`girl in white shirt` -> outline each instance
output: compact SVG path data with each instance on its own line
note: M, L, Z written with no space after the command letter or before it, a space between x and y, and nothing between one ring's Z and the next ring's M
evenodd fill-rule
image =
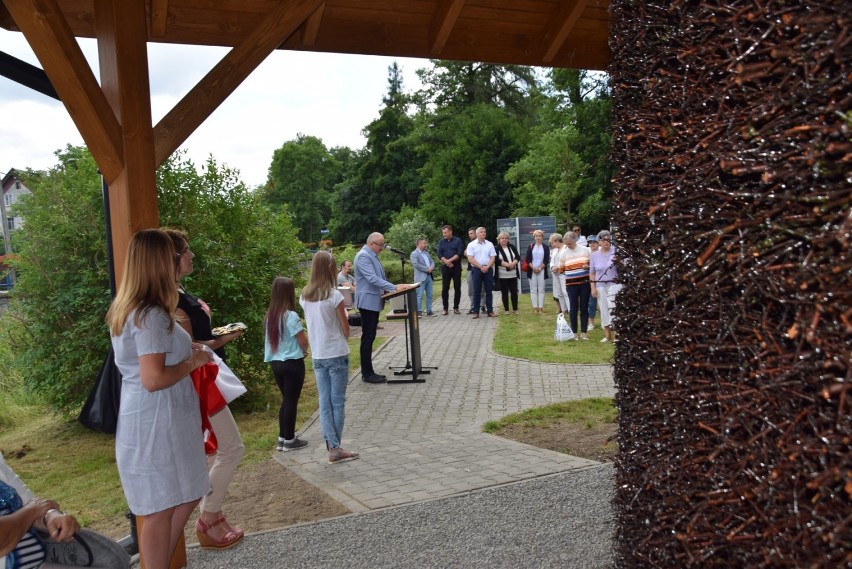
M344 409L348 379L349 349L347 341L350 331L343 296L335 287L336 265L333 255L325 251L319 251L313 257L310 278L300 297L300 304L303 308L312 354L312 360L317 386L321 427L328 451L328 459L331 464L358 458L358 453L341 449L341 442L344 423Z

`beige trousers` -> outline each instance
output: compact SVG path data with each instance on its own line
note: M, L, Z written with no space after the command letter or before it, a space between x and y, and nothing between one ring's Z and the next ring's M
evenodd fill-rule
M209 418L217 440L217 453L208 456L209 472L212 491L201 500L200 509L205 512L217 512L221 510L228 487L234 476L235 471L244 454L245 449L237 426L229 407L225 406L222 410Z

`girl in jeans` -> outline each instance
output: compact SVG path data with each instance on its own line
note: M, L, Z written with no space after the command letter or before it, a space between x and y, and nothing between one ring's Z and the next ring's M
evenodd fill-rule
M308 443L294 436L297 417L297 408L305 376L305 364L304 360L308 347L308 342L299 317L295 310L295 286L293 280L285 277L278 277L273 281L270 304L265 319L265 352L264 361L269 362L274 376L282 396L282 400L279 412L279 432L276 450L286 452L304 448Z
M358 453L344 450L340 447L344 423L344 408L348 378L349 350L347 341L350 331L343 296L335 287L336 265L333 255L325 251L319 251L313 256L310 278L300 297L300 302L306 319L319 400L320 421L328 452L329 463L337 463L358 458Z

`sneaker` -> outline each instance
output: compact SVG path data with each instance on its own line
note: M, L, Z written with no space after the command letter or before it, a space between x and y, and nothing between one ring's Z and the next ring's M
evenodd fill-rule
M589 339L586 333L581 333L579 337L580 337L581 340L585 340L588 341Z
M300 439L297 436L292 442L286 442L280 439L278 441L276 448L277 451L286 452L300 449L308 446L308 442Z
M595 329L595 327L593 323L589 323L588 328L586 328L590 331Z
M609 342L609 339L606 337L599 341L602 343L606 343Z

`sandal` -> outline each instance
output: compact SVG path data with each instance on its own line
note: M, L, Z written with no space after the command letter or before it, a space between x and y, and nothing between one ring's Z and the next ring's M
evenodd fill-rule
M359 459L359 455L357 452L344 450L338 447L329 451L328 460L329 464L334 464L351 460Z
M215 549L219 550L226 549L233 547L243 539L244 535L242 531L231 530L226 533L220 541L217 541L208 534L211 529L226 522L225 518L221 517L213 523L208 525L199 518L196 523L196 533L201 549Z

